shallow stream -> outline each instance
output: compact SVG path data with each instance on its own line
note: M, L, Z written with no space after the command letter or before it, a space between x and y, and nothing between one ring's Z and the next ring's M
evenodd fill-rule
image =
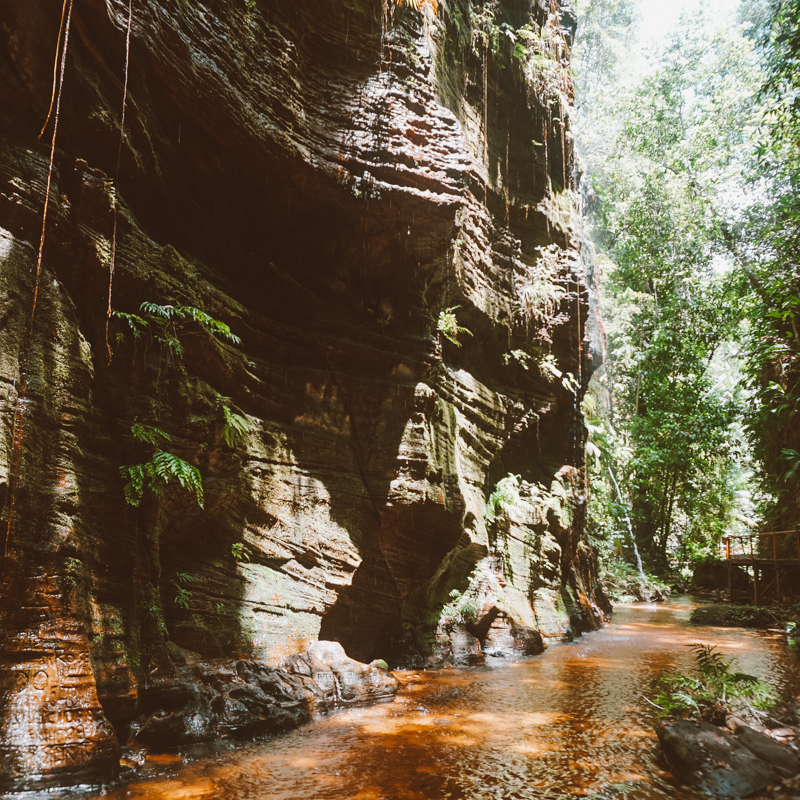
M607 798L696 798L678 787L662 761L654 729L654 712L642 696L652 696L651 682L666 671L691 669L690 642L714 643L744 671L767 679L781 692L800 693L800 663L779 633L687 626L692 605L686 598L668 603L616 607L612 624L571 644L553 647L542 656L514 663L502 662L484 669L456 669L397 673L405 686L394 703L334 712L288 734L189 762L154 760L147 769L161 773L147 780L120 786L102 795L107 800L150 798L157 800L436 800L520 800L574 797Z

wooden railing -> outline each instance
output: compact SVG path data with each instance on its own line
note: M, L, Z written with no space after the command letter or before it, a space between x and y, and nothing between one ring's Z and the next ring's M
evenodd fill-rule
M745 560L774 561L800 561L800 530L788 530L790 531L767 532L752 534L725 536L725 559L738 561ZM793 535L795 540L791 557L785 558L779 558L778 549L778 536L788 536ZM763 555L760 546L754 547L754 543L763 537L770 537L772 541L772 557ZM745 546L742 552L736 552L731 546L732 540L749 542L749 549Z
M800 530L791 530L726 536L724 542L725 559L728 565L729 600L733 601L733 565L753 568L753 586L754 604L758 606L759 600L775 588L779 602L782 596L781 589L781 568L800 567ZM761 586L764 568L771 568L774 572L773 580ZM771 548L760 543L764 537L771 538ZM745 543L737 553L736 540ZM780 553L778 537L786 537L781 544ZM794 538L793 546L785 546L791 543L791 536Z

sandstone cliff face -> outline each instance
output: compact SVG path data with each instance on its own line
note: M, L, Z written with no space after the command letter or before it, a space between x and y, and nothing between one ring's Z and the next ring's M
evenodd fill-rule
M5 787L93 779L116 761L118 743L145 713L181 706L185 654L279 664L319 639L339 640L356 659L478 659L488 653L539 652L543 641L598 625L591 554L582 543L584 438L579 399L599 356L590 257L573 202L575 171L568 118L570 10L542 0L446 1L399 5L392 0L138 0L132 4L129 70L125 72L129 4L123 0L76 0L72 7L42 269L35 289L52 126L36 141L49 101L61 6L57 0L7 0L0 12L0 492L6 540L0 588L0 758ZM238 346L188 321L173 328L182 356L146 333L135 339L124 319L111 319L108 360L105 326L116 202L114 309L138 315L142 302L201 309L242 339ZM125 502L120 467L146 463L155 450L132 435L134 423L167 433L158 446L200 469L205 502L174 483L159 494L146 490L138 508ZM505 476L519 476L513 498L498 501L494 521L486 523L486 500ZM457 317L459 347L436 329L448 310ZM115 174L125 81L127 100L120 172ZM245 435L226 438L226 415L237 414Z

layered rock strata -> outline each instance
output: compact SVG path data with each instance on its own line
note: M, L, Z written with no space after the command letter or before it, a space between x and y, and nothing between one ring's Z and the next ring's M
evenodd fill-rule
M536 651L547 638L560 638L600 624L592 553L582 540L585 492L580 398L599 355L591 256L574 202L575 169L569 128L571 11L552 2L421 0L416 8L389 0L312 0L288 5L267 0L70 0L52 173L49 146L55 118L37 140L50 100L62 5L55 0L4 4L0 17L0 492L4 538L0 587L0 770L5 788L98 779L113 764L122 733L144 714L172 714L168 692L198 683L191 664L279 664L321 639L338 640L353 658L440 659ZM41 267L37 272L47 176L52 178ZM500 482L517 475L514 493L497 495ZM202 478L202 497L190 487L194 468Z

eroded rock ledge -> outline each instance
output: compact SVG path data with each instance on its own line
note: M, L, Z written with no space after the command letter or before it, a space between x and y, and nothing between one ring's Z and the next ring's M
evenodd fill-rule
M281 668L270 667L258 661L221 659L205 660L187 651L177 651L174 658L175 670L172 676L155 676L155 686L148 690L145 701L157 709L135 719L123 731L129 746L140 744L157 748L172 748L219 738L244 737L290 729L310 719L313 713L351 705L358 705L393 699L399 687L397 679L387 670L375 665L366 665L348 657L339 643L317 641L305 652L292 657Z

